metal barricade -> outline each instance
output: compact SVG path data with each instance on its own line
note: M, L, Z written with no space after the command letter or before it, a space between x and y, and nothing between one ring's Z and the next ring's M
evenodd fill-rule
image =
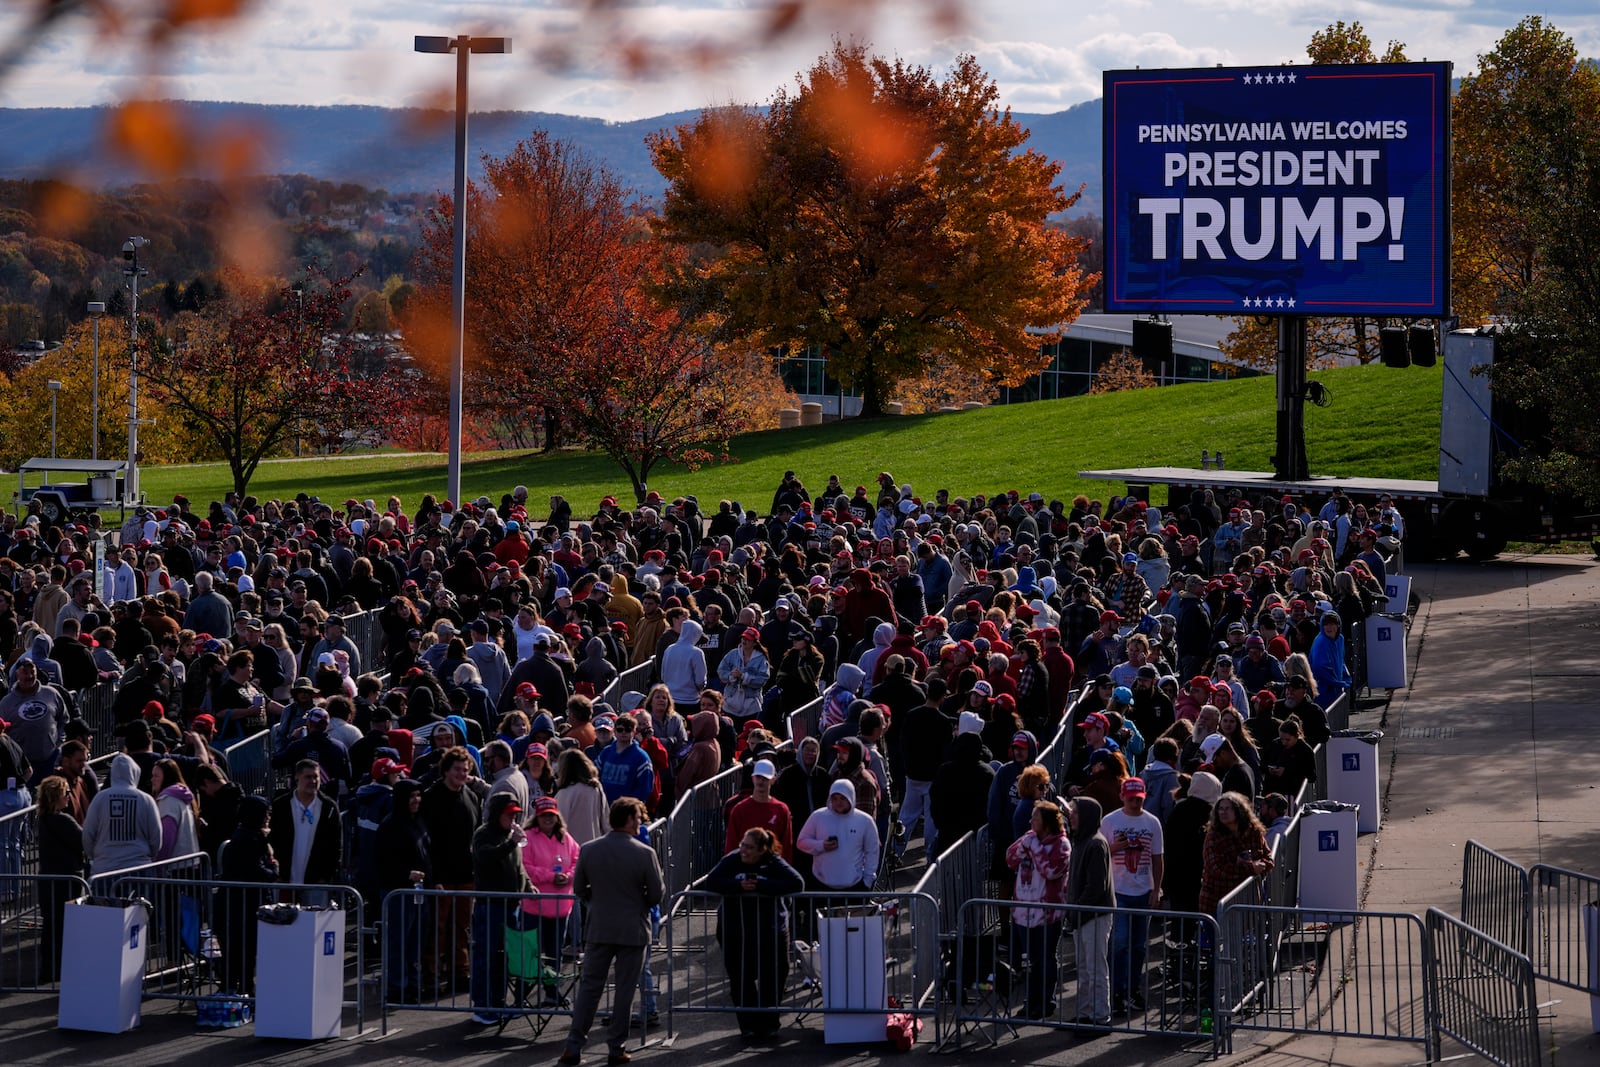
M84 879L69 875L44 875L29 873L7 879L3 908L0 912L0 991L34 992L55 989L59 984L59 975L63 910L67 901L87 895L88 887Z
M602 699L615 711L623 710L621 706L622 697L626 692L633 691L643 693L648 690L648 683L655 665L653 656L644 663L622 671L605 690Z
M808 736L821 736L820 719L823 706L823 698L819 697L790 712L785 723L789 739L797 745Z
M1325 713L1330 733L1336 733L1349 728L1350 695L1348 690L1325 709ZM1326 742L1315 746L1313 751L1316 771L1315 800L1326 800L1329 777L1327 764L1328 746Z
M95 896L115 897L123 895L122 888L124 884L143 879L175 878L209 880L211 872L211 857L203 852L196 852L104 872L92 872L89 881L90 893Z
M1530 870L1533 941L1530 954L1538 977L1559 985L1600 995L1600 953L1595 950L1600 941L1600 877L1537 863Z
M676 917L667 927L667 1029L670 1037L680 1024L677 1015L737 1014L741 1030L777 1029L783 1015L795 1014L800 1022L819 1014L832 1026L859 1026L857 1041L884 1041L884 1020L891 1011L932 1019L936 1038L941 1032L942 997L937 904L928 894L916 892L807 892L765 901L749 909L745 922L729 921L722 894L690 888L669 903ZM829 944L849 949L848 959L828 961ZM795 928L807 930L812 940L793 940ZM844 1016L852 1023L834 1022Z
M1470 839L1464 848L1460 921L1520 953L1528 954L1531 943L1530 929L1531 897L1528 872L1514 861Z
M379 611L373 610L342 616L347 636L356 647L360 658L360 664L351 664L351 676L355 677L362 673L375 670L382 665L383 630L378 621Z
M699 784L679 799L668 818L663 836L667 851L665 869L668 896L680 894L713 868L725 853L724 849L726 830L722 807L737 793L744 767L734 766Z
M581 963L569 947L582 943L579 913L572 895L414 889L393 889L382 900L381 1028L387 1034L390 1014L396 1011L471 1014L479 1021L497 1021L503 1026L525 1019L537 1037L554 1018L573 1015ZM659 1008L650 947L636 997L628 996L640 1013L629 1027L638 1029L641 1043ZM615 986L609 979L598 1008L601 1017L609 1016L617 1002Z
M1538 1067L1542 1063L1534 968L1527 955L1434 907L1425 916L1433 976L1435 1051L1446 1034L1487 1060L1503 1067Z
M270 729L257 733L237 742L224 750L231 778L246 795L253 795L268 799L272 799L273 772L271 766L271 744L272 734Z
M1432 1051L1429 956L1423 923L1409 913L1317 911L1314 922L1298 909L1245 902L1260 897L1254 878L1218 905L1223 937L1219 963L1223 971L1221 1025L1231 1052L1233 1030L1309 1033L1417 1043Z
M985 1031L990 1044L1021 1036L1022 1026L1100 1032L1149 1033L1206 1040L1217 1053L1222 1036L1214 1022L1218 976L1208 946L1218 944L1218 926L1212 916L1147 909L1101 908L1032 902L1025 904L995 898L966 901L959 911L954 967L946 971L944 995L954 1007L954 1023L947 1038L959 1046L967 1036ZM1004 934L983 932L984 915L996 909L1010 910L1012 919ZM1119 955L1114 923L1121 921L1133 931ZM1197 933L1193 940L1174 940L1169 934L1180 927ZM1128 982L1125 1001L1115 1003L1119 976ZM1169 936L1161 936L1162 923L1166 923Z
M987 827L970 831L939 855L912 890L932 896L939 908L939 926L941 937L948 939L955 937L959 908L968 900L996 896L995 885L989 877L992 854ZM997 914L990 916L985 929L998 924Z
M30 875L38 872L37 805L31 804L0 818L0 919L11 914L11 902L16 899L17 891L10 881L12 876Z
M152 866L113 873L95 879L93 893L121 899L143 899L151 905L142 996L148 1000L194 1001L216 999L253 1004L255 999L256 960L259 943L258 910L265 905L296 904L315 909L335 908L345 913L345 934L341 951L345 1008L352 1011L357 1034L364 1032L367 1013L362 990L366 972L363 899L352 886L214 881L203 873L196 877L173 876L155 871Z
M119 750L119 743L115 732L116 726L114 707L118 691L118 681L106 679L82 690L76 696L80 716L87 723L93 734L90 757L98 758L114 754Z

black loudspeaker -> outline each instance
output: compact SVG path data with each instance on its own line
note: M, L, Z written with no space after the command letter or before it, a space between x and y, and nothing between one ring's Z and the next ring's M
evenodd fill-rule
M1402 369L1410 365L1410 356L1408 350L1408 339L1406 329L1399 327L1386 327L1380 330L1380 341L1383 364L1388 367Z
M1156 372L1164 367L1170 369L1173 356L1173 328L1171 323L1136 318L1132 322L1133 352L1150 371Z
M1425 324L1413 324L1408 331L1408 352L1411 363L1419 367L1432 367L1436 365L1436 336L1432 327Z

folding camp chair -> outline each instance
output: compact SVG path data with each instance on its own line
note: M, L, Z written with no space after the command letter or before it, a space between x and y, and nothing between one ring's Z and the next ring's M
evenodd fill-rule
M523 930L509 925L504 928L504 940L509 1003L514 1010L502 1015L499 1022L500 1033L519 1012L528 1020L536 1040L556 1014L569 1012L570 996L577 979L576 973L562 972L562 959L559 947L555 947L550 961L541 956L538 925Z

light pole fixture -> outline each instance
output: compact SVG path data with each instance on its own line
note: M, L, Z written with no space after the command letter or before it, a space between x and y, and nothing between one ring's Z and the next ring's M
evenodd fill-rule
M99 381L100 377L99 365L100 353L100 318L107 308L103 301L88 302L87 309L93 321L93 356L92 371L91 458L98 460Z
M46 384L50 392L51 446L51 459L57 458L57 400L63 383L58 380L49 380Z
M139 278L149 275L148 269L138 266L138 251L150 243L146 238L135 236L124 242L121 251L126 264L123 270L130 293L130 353L128 439L127 470L124 497L136 501L139 497L137 461L138 453L137 363L138 345L138 294Z
M414 50L421 53L456 54L456 96L455 133L451 348L447 498L459 505L461 501L461 459L463 407L467 201L468 72L470 54L506 54L511 52L512 43L509 37L474 37L459 34L456 38L418 35L414 39Z

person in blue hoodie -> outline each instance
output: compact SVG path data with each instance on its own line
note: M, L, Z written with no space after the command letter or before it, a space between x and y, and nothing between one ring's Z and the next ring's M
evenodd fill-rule
M1341 631L1341 619L1337 612L1330 610L1323 613L1321 620L1321 631L1312 642L1309 659L1319 699L1324 707L1331 706L1350 686L1352 681L1346 658L1346 643Z
M613 802L624 797L632 797L648 805L655 783L654 769L649 755L635 740L636 720L632 714L624 714L617 717L613 725L615 742L599 751L595 760L600 782L607 798Z
M1009 871L1005 858L1006 850L1015 838L1012 831L1016 806L1024 801L1018 792L1017 781L1023 770L1037 761L1038 745L1035 736L1030 731L1022 730L1014 733L1009 747L1010 761L998 767L988 795L987 814L991 847L993 851L992 866L995 878L1004 878Z

